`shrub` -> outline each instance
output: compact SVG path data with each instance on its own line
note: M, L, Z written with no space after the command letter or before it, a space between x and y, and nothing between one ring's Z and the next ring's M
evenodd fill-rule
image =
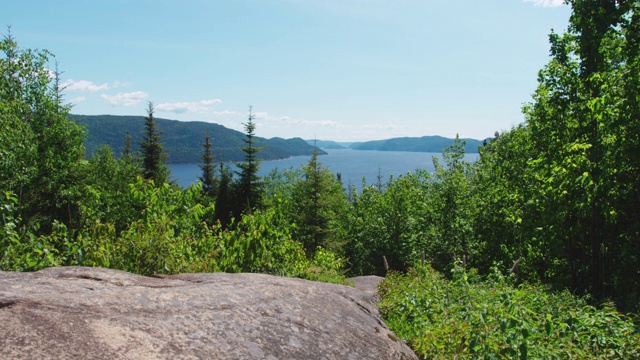
M616 311L612 304L605 304L599 309L587 305L584 299L576 297L567 292L550 292L540 286L524 284L515 287L504 277L496 271L482 283L473 272L467 272L457 265L453 269L453 280L448 280L441 274L429 267L417 267L404 274L392 273L382 284L380 290L381 299L380 310L391 329L402 338L423 358L520 358L630 359L640 357L640 336L632 321Z
M347 284L347 282L344 269L345 259L340 257L331 251L321 247L317 247L313 257L303 275L304 278L309 280L326 282L340 284Z

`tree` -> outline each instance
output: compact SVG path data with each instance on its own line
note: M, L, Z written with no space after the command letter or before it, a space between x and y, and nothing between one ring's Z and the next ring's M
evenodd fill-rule
M147 117L145 117L145 129L143 133L143 140L140 145L142 149L143 177L148 180L153 180L156 185L161 185L169 181L169 172L168 168L165 164L165 160L168 155L164 152L160 137L162 133L156 128L153 103L149 101L147 111Z
M347 210L342 211L339 220L342 231L346 233L345 255L349 262L348 267L353 275L368 275L372 274L385 275L388 269L403 271L414 265L421 257L421 252L433 248L433 226L435 217L433 208L432 191L433 183L427 170L417 170L416 172L389 179L380 192L376 185L364 186L361 192L352 191Z
M491 267L501 263L503 272L509 270L513 264L520 260L519 274L520 279L535 282L541 280L548 282L554 278L546 276L556 272L552 268L552 262L548 262L549 253L556 253L549 239L538 234L536 229L540 223L539 211L535 205L534 196L537 184L534 172L528 162L535 155L528 125L520 125L508 131L498 134L480 149L480 158L474 165L471 193L473 231L478 243L478 252L473 259L472 265L484 273L489 273Z
M202 183L202 193L212 199L216 196L216 193L219 186L219 181L215 174L216 163L214 163L215 157L212 151L212 145L208 130L205 135L205 140L203 146L203 154L201 158L203 162L200 166L203 174L198 178Z
M70 227L77 226L79 186L79 171L84 154L83 142L85 134L82 128L68 120L69 106L63 103L60 86L60 72L56 71L52 79L48 68L52 54L47 51L27 50L20 49L10 33L0 41L0 51L3 55L0 59L0 131L0 147L1 161L0 188L15 193L18 199L17 214L26 222L41 223L40 231L46 232L56 220Z
M455 142L443 150L443 158L446 166L442 165L435 156L433 160L435 168L434 183L429 194L435 214L431 220L433 227L431 234L431 244L429 252L435 268L441 270L450 269L456 259L466 261L475 251L476 244L474 240L471 222L471 181L473 177L473 169L469 163L464 161L465 149L465 143L456 135Z
M113 224L117 233L123 230L135 219L141 215L136 207L130 195L130 185L135 183L137 178L140 174L140 166L128 155L123 155L116 159L111 148L107 145L102 145L97 151L93 153L84 170L84 180L83 195L81 206L84 226L89 226L93 223Z
M124 147L122 152L122 156L130 156L132 155L131 148L131 140L132 138L128 130L127 130L125 135L124 142Z
M590 293L597 299L637 295L640 291L639 279L638 228L638 198L638 156L631 153L640 149L639 130L637 125L638 103L638 2L609 0L597 1L571 0L573 10L568 31L564 35L550 34L552 60L539 74L539 85L533 100L524 110L531 133L535 156L530 162L537 179L535 202L541 212L540 234L557 244L558 253L550 254L553 260L562 265L559 274L568 273L567 285L576 291Z
M234 200L235 206L234 216L238 217L245 211L250 211L254 208L258 208L262 207L263 184L261 178L258 174L260 162L256 155L264 148L256 146L254 117L251 106L249 112L248 122L244 124L246 139L242 139L246 145L241 149L245 154L245 161L237 164L240 171L236 173L240 176L235 186L235 191Z
M231 171L226 167L224 163L220 163L220 181L215 202L215 210L214 217L225 229L230 223L233 210L232 203L232 192L231 194L232 175Z
M309 161L302 169L302 178L298 180L294 186L292 196L294 204L290 215L297 226L293 236L298 240L303 243L308 254L313 254L318 246L321 246L335 252L339 252L344 244L336 220L343 213L346 205L346 197L341 184L328 168L323 167L317 158L319 153L314 152Z

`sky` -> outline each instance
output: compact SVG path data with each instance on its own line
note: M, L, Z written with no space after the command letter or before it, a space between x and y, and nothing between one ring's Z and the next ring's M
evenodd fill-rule
M537 73L549 60L548 34L553 30L561 34L567 27L571 9L560 0L145 0L4 0L0 15L1 35L7 35L7 25L20 48L46 49L54 54L62 75L65 100L73 105L72 114L146 115L148 101L154 103L156 117L186 121L207 121L242 131L252 106L257 136L332 140L345 142L432 135L482 139L523 122L522 105L529 102L537 86Z

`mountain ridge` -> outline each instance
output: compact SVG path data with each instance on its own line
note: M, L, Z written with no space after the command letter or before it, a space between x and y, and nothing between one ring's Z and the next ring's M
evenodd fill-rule
M435 152L440 153L447 147L455 143L455 138L450 138L434 135L429 136L415 137L401 137L361 142L354 142L350 143L327 140L306 140L309 145L317 144L318 148L329 149L343 149L364 150L387 151L424 152ZM478 153L478 147L483 145L485 140L480 140L468 138L459 139L465 142L464 148L466 153Z
M246 145L243 140L247 137L242 132L227 128L219 124L200 121L182 121L159 118L155 118L158 130L162 132L161 141L168 156L167 162L171 164L186 163L200 163L205 135L208 132L212 140L212 148L216 162L227 161L243 161L245 156L241 148ZM89 157L102 145L109 145L115 154L119 154L124 150L126 132L131 136L132 152L137 151L142 140L144 125L144 116L122 115L88 115L70 114L69 119L85 127L88 133L85 143L86 152ZM264 148L257 154L261 160L274 160L303 155L312 155L316 149L300 138L285 139L277 137L268 139L256 136L256 146ZM327 153L318 149L319 154Z

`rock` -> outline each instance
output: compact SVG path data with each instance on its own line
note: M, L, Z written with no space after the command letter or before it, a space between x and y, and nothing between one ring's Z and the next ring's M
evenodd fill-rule
M155 277L145 277L115 270L79 267L47 268L33 273L0 272L0 359L203 359L416 359L415 354L387 328L379 316L373 295L351 287L257 274L189 274Z
M377 297L378 291L378 287L380 283L384 278L378 276L372 275L367 276L360 276L347 279L354 284L354 287L371 295Z

